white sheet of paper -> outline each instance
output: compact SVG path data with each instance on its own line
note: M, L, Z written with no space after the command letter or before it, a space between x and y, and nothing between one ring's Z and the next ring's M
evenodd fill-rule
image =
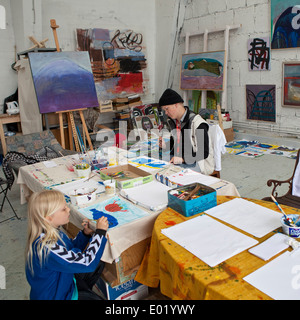
M151 181L151 182L135 187L127 189L122 189L120 192L121 195L135 203L153 211L160 210L166 208L168 204L168 192L171 188L157 181Z
M220 181L220 179L210 176L205 175L194 171L190 169L184 169L182 171L172 175L168 176L168 179L176 184L185 185L197 182L202 184L205 185L209 186Z
M260 244L248 250L251 253L266 261L268 260L277 254L286 249L289 247L288 241L289 237L288 236L281 233L276 233L268 239Z
M300 255L293 256L287 251L281 255L247 276L243 278L247 282L272 298L276 300L300 300Z
M180 245L206 263L210 266L213 267L235 255L253 246L259 242L227 226L204 214L181 223L166 229L162 229L161 232L172 240Z
M281 226L280 218L282 217L281 213L275 211L241 198L237 198L221 204L215 207L205 211L208 214L232 225L258 238L262 237Z
M43 164L48 168L56 167L57 165L54 161L48 160L50 161L44 161Z

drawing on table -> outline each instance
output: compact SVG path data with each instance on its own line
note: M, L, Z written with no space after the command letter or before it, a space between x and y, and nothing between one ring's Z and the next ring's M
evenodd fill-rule
M109 228L111 228L129 223L135 220L149 215L150 214L146 211L125 200L124 200L117 196L114 197L98 203L96 203L88 207L80 209L79 210L84 216L91 220L96 220L105 215L108 219L109 224Z

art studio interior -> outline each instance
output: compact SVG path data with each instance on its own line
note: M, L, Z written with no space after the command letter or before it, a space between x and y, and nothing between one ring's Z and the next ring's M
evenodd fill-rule
M115 0L0 0L0 188L0 300L145 300L149 301L192 300L300 300L299 266L300 262L300 43L300 3L295 0L129 0L125 1ZM106 315L118 311L106 310Z

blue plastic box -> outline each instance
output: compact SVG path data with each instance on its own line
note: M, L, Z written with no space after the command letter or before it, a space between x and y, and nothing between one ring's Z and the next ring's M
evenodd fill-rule
M208 186L198 183L193 183L188 185L175 188L168 191L168 206L179 213L187 217L189 217L202 212L216 206L217 204L216 190ZM199 189L200 196L194 199L188 200L179 199L175 194L177 194L183 191L190 191L194 189L198 184L200 187L200 191Z

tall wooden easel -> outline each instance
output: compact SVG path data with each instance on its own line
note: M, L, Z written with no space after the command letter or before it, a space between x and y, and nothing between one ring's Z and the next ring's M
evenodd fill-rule
M73 112L78 111L80 116L84 132L90 148L90 150L93 150L93 146L90 138L83 113L83 110L86 110L86 108L82 109L59 111L55 113L59 115L60 134L61 138L61 144L64 149L65 147L65 141L63 123L63 114L67 112L68 124L68 130L70 142L70 147L73 151L72 137L74 138L74 142L77 153L78 152L82 151L81 150L79 143L77 132L74 119ZM56 46L57 52L60 52L60 50L56 29L60 27L56 24L56 20L51 18L50 22L53 33Z

